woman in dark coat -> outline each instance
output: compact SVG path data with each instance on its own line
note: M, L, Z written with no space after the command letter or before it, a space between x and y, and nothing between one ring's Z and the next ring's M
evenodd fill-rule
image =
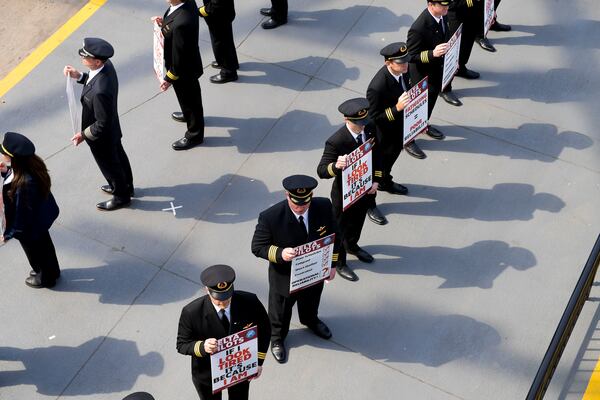
M54 198L50 191L51 181L45 164L42 159L35 154L35 147L29 139L19 133L7 132L0 147L0 172L5 181L2 189L5 218L5 226L1 236L0 241L5 242L13 238L19 241L33 270L24 282L32 288L53 287L60 275L60 270L54 246L48 231L50 227L58 215L59 210Z

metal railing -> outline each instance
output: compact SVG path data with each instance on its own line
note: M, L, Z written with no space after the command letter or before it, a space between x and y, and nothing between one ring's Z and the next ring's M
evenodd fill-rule
M542 400L564 350L582 309L589 296L600 262L600 234L596 241L580 277L572 294L539 368L532 385L527 395L526 400Z

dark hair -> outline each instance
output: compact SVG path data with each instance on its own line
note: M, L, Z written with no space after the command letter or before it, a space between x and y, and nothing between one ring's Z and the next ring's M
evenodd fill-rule
M11 159L12 169L14 176L11 185L11 189L8 194L11 199L13 198L15 192L26 185L27 175L29 175L35 180L38 185L40 193L45 200L50 193L51 181L48 171L44 162L39 156L34 154L26 157L15 157Z

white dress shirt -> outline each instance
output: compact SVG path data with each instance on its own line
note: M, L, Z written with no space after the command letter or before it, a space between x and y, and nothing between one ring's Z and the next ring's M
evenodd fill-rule
M167 16L171 14L176 10L185 4L183 3L180 4L175 6L170 6L169 11L167 15Z
M104 65L101 65L103 66L95 70L90 70L88 73L88 78L86 82L86 85L89 84L94 77L104 68Z
M225 314L229 322L231 323L231 316L230 314L231 302L230 305L223 310L225 310ZM220 320L221 317L221 313L220 312L221 308L211 303L215 309Z

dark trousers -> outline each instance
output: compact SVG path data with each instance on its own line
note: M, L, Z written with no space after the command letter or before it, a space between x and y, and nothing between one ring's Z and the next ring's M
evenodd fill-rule
M301 323L308 326L312 326L318 322L318 309L324 284L320 283L290 295L286 296L276 293L271 287L269 291L269 298L268 313L271 324L271 341L278 340L285 340L289 331L289 327L292 315L292 310L295 303L298 302L298 314Z
M175 91L177 98L187 124L187 131L185 135L186 138L201 141L204 137L204 117L201 93L201 89L197 78L189 79L180 78L172 84Z
M244 381L233 386L227 389L228 393L228 400L248 400L249 394L249 381ZM212 387L209 385L203 385L194 379L192 379L195 387L201 400L222 400L222 392L212 394Z
M239 68L239 64L235 47L232 29L232 21L227 22L222 20L210 21L207 18L207 24L210 35L212 47L216 62L222 67L221 75L234 75Z
M399 137L392 140L383 138L380 140L381 146L381 151L383 162L383 170L382 185L391 185L393 182L393 177L391 173L393 166L399 157L403 148L403 132L399 132Z
M339 227L340 241L342 245L339 252L338 261L338 265L342 266L346 265L347 251L355 249L358 245L368 209L375 206L375 196L368 194L350 206L346 211L342 211L342 207L334 206L334 213Z
M60 275L60 270L54 246L48 231L47 231L38 238L34 240L27 239L27 240L20 239L19 241L33 270L37 273L41 275L42 284L53 283Z
M288 4L287 0L271 0L272 5L271 9L272 11L271 18L278 21L287 21L288 8Z
M428 80L428 118L431 118L432 113L441 89L441 78L438 80Z
M462 28L460 49L459 50L459 69L464 69L469 60L477 33L481 30L482 21L478 20L460 21L456 19L449 19L449 28L452 36L456 31L462 22ZM452 80L442 92L447 92L452 91ZM478 7L479 12L483 13L482 7Z
M108 183L113 189L113 195L117 198L128 201L130 199L133 188L133 180L131 167L128 157L125 152L120 139L116 142L107 142L103 141L98 143L94 142L89 142L91 151L98 166L104 177Z

